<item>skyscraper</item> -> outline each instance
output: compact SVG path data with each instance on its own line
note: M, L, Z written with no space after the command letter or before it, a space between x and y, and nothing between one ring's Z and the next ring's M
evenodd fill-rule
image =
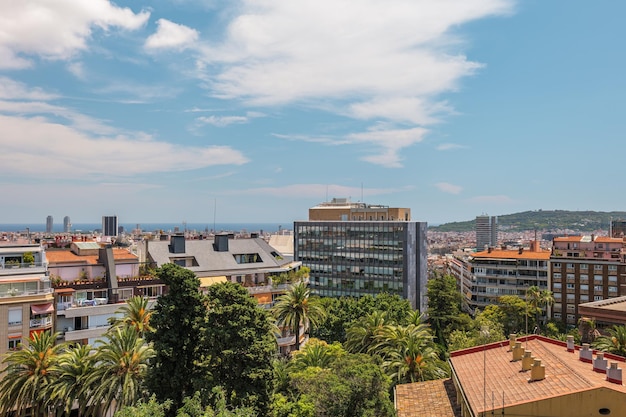
M108 237L114 237L118 235L118 220L117 216L102 216L102 232L103 236Z
M294 245L295 259L310 268L310 288L314 294L331 297L373 295L384 292L398 295L409 300L414 308L426 311L427 254L426 245L426 223L410 221L410 210L348 202L345 198L321 204L309 210L309 221L294 221Z
M64 233L70 233L71 231L71 223L70 218L69 216L65 216L63 222L63 229Z
M53 217L50 215L48 215L46 219L46 233L52 233L53 229Z
M476 250L481 251L485 250L485 247L494 247L498 245L497 222L497 217L495 216L482 215L476 217L475 223L476 241Z

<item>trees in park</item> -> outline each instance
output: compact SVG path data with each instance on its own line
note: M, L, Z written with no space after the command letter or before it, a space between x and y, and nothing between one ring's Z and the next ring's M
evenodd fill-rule
M290 329L295 336L295 349L298 350L300 346L301 326L304 333L308 332L311 325L315 326L323 320L325 315L325 311L320 303L319 298L310 294L310 290L305 282L301 282L290 286L286 293L280 296L272 309L272 311L277 320L279 327L284 326Z
M125 305L116 312L122 314L122 318L113 320L111 324L114 326L124 325L122 326L131 326L139 333L140 337L144 337L146 333L151 332L155 329L150 325L150 320L153 313L153 310L148 307L149 299L141 296L134 296L127 300Z
M272 363L277 351L276 338L273 332L273 318L268 311L259 307L256 301L242 285L227 282L213 285L208 288L207 298L208 314L204 340L208 357L208 369L212 376L212 384L223 390L227 404L236 407L249 407L254 409L261 415L266 415L269 409L273 387L273 372Z
M152 344L155 351L155 358L148 372L147 381L148 387L160 402L171 400L173 410L180 408L185 397L192 397L196 391L208 396L210 390L211 378L208 366L208 355L205 337L207 324L206 320L207 310L206 299L198 290L200 282L192 271L173 264L166 264L156 270L157 275L169 288L168 293L159 297L149 323L155 330L145 335Z
M461 311L462 296L457 286L456 279L450 275L436 274L430 278L427 284L428 307L427 314L434 335L436 336L437 342L443 346L447 345L446 341L450 333L458 328L460 328L464 317L467 324L469 317Z
M608 335L599 336L595 340L592 345L596 349L626 357L626 326L616 325L606 330L608 331Z

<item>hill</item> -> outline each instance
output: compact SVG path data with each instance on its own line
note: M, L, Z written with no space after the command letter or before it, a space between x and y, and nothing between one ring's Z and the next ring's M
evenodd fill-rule
M611 219L626 219L626 212L620 211L605 212L589 211L545 210L537 210L497 216L498 220L499 229L503 231L548 230L567 229L582 232L589 232L603 229L608 231ZM475 226L475 220L446 223L428 228L435 231L473 231Z

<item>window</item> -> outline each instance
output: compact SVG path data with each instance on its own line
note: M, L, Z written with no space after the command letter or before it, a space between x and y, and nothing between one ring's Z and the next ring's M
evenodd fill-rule
M570 279L574 280L572 279L575 279L575 274L567 274L567 278L568 280Z
M567 263L567 269L572 269L574 268L574 264L572 263Z
M562 296L563 295L559 292L555 292L553 295L556 301L557 300L561 300Z
M586 292L589 288L588 284L581 284L580 286L580 290L585 290Z
M584 263L582 264L580 264L580 269L583 270L588 270L588 264Z
M581 302L585 302L589 301L589 296L585 294L584 295L580 295L580 297L579 297Z
M567 299L568 301L572 301L575 300L575 294L569 293L567 295Z
M603 276L601 275L594 275L594 281L601 282L603 282Z
M9 326L18 325L22 324L22 309L20 308L15 308L13 309L9 309L8 320L8 324Z
M603 297L600 295L594 295L594 301L599 301L603 300Z
M599 285L595 285L597 286L594 286L594 292L602 292L603 290L603 286Z
M9 351L13 351L18 350L21 343L21 336L18 338L10 338L8 341L8 349Z
M557 319L561 319L562 315L561 317L561 313L556 313L555 311L554 316L554 318Z
M609 282L612 283L616 283L617 281L617 276L609 276L608 279Z
M575 289L575 284L573 283L568 283L566 284L567 288L568 289Z
M579 278L581 283L587 283L588 281L588 275L586 274L581 274Z
M617 265L608 265L608 270L611 271L617 271Z
M561 279L561 273L553 273L553 278L556 279Z
M613 286L609 286L608 288L608 292L611 293L617 293L617 287Z
M602 271L603 267L602 265L596 264L594 266L594 271Z
M133 289L131 288L121 288L118 290L119 300L122 301L127 300L133 297Z
M561 263L557 262L558 263L554 263L553 266L555 268L561 268Z
M163 286L151 286L149 287L144 287L143 292L144 296L151 297L157 297L162 295L163 291Z
M567 319L570 320L570 321L575 319L575 316L572 314L567 314Z
M562 284L560 283L553 283L553 288L556 289L560 289L562 288Z
M258 253L254 253L250 254L233 254L233 256L238 265L239 264L258 263L262 263L263 261Z

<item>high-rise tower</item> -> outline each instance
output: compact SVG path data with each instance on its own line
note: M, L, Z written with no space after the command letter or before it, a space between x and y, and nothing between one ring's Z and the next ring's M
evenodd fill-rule
M69 216L65 216L63 222L63 229L64 233L70 233L71 231L71 223L70 218Z
M50 215L48 215L46 219L46 233L52 233L53 229L53 217Z
M118 235L118 220L117 216L102 216L102 232L103 236L113 237Z
M495 216L482 215L476 217L475 223L476 241L476 250L481 251L485 250L485 247L496 247L498 242L497 227L497 217Z

